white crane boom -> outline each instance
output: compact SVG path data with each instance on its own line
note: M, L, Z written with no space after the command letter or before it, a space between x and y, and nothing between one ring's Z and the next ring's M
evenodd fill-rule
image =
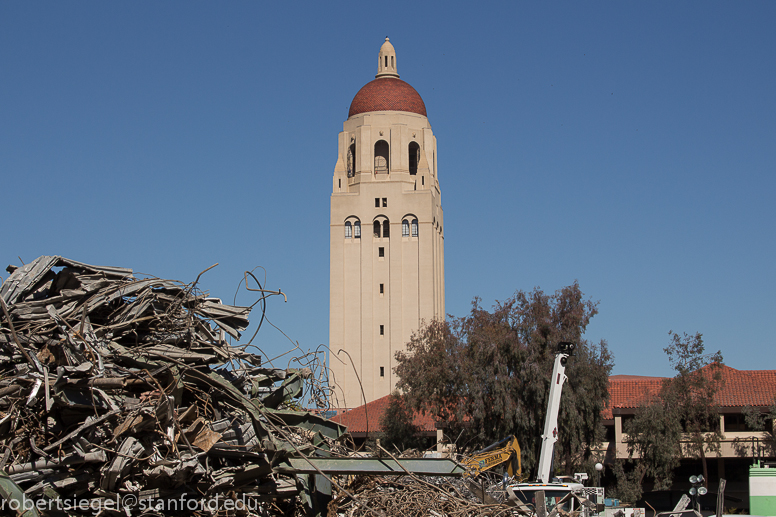
M558 347L554 363L548 405L543 434L537 474L537 482L548 483L551 477L551 468L554 446L558 438L557 422L563 385L567 379L565 372L565 365L575 346L573 343L561 342Z

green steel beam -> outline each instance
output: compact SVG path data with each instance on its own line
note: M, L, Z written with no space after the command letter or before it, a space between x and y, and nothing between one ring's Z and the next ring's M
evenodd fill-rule
M395 460L388 458L360 457L338 458L313 458L288 458L285 463L277 467L278 471L286 473L307 474L316 474L319 470L328 475L406 475L408 470L412 474L432 476L460 476L466 471L459 465L450 459L430 458L406 458Z

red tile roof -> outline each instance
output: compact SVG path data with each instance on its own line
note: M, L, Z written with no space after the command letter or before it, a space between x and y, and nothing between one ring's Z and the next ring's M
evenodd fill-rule
M776 370L755 370L741 371L722 365L722 372L723 387L717 395L717 402L723 407L740 407L748 405L755 406L769 406L775 402L774 397L776 393Z
M360 89L351 103L348 117L367 112L380 111L404 111L427 116L425 104L416 90L406 82L395 78L379 78L368 83Z
M602 416L604 420L611 420L613 417L612 408L636 408L645 403L659 392L662 382L666 378L658 377L635 376L629 375L616 375L609 378L609 389L610 397L609 406L602 411Z
M755 406L768 406L776 401L776 370L737 370L722 364L721 368L722 385L715 398L718 404L723 408L736 408L748 405ZM658 393L664 378L621 375L610 376L610 407L603 411L603 419L612 419L612 408L635 409Z
M332 420L348 427L348 432L352 433L381 432L382 428L380 424L381 417L387 408L389 403L390 396L386 396L375 400L367 404L339 414L331 419ZM432 416L428 414L416 413L414 417L413 424L423 432L436 432L435 422ZM368 417L368 427L367 424L367 415Z
M721 371L723 383L716 399L722 408L739 408L747 405L756 406L768 406L776 402L776 370L737 370L723 365ZM609 407L602 412L602 418L610 421L613 417L612 409L635 409L658 393L664 378L627 375L615 375L609 377L610 400ZM380 419L388 404L389 397L387 396L341 414L331 419L347 426L350 433L365 433L367 429L367 414L369 422L368 429L370 433L381 431ZM416 414L414 422L422 431L435 431L435 421L429 414Z

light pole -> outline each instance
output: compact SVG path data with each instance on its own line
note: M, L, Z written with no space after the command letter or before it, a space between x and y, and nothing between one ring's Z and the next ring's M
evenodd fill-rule
M707 488L703 484L705 480L703 475L694 475L689 478L689 480L692 485L691 489L688 491L693 498L693 506L696 511L700 512L699 496L706 495L708 492Z

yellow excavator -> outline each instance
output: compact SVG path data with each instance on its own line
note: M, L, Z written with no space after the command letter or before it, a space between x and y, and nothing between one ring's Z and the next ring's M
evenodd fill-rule
M474 478L482 472L507 462L507 473L510 478L516 478L517 482L522 476L521 453L519 444L517 440L514 436L509 436L463 459L461 463L466 469L465 477Z

